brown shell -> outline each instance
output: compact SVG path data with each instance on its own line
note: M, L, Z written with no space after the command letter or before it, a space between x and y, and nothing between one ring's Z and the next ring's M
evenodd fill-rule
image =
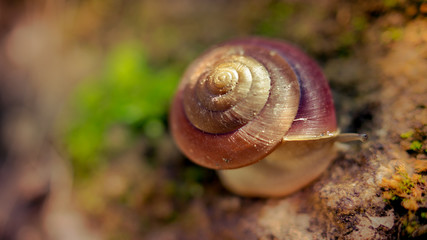
M184 75L173 101L170 116L171 131L176 142L185 155L196 163L209 168L218 169L230 169L242 167L256 162L268 155L284 139L297 140L312 139L329 134L336 131L335 113L331 94L326 80L317 64L298 49L284 42L260 38L249 38L226 42L209 50L192 63ZM266 77L261 73L262 83L269 83L267 98L260 106L259 101L263 101L263 97L256 98L262 92L249 95L240 95L236 98L231 98L234 102L229 105L225 104L212 107L211 103L219 102L218 98L230 94L226 91L236 92L235 81L231 84L224 84L221 79L230 78L228 74L217 74L216 70L217 66L228 68L228 64L222 65L220 63L229 61L232 65L237 62L238 69L248 61L250 66L259 64L268 72ZM206 78L219 75L218 80L208 82L221 87L218 91L206 85ZM249 70L251 76L256 76L257 72L262 70ZM199 100L205 96L210 97L214 95L215 99ZM259 110L249 111L254 105ZM206 93L200 93L201 89L205 89ZM225 129L216 130L218 126Z

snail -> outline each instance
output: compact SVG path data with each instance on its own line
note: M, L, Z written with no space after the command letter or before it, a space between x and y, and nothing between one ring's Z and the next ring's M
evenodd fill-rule
M359 140L365 140L366 134L341 134L337 126L333 100L327 81L320 68L315 62L299 49L283 41L254 37L241 39L232 40L216 46L204 53L189 66L182 78L172 102L170 113L170 123L172 135L181 151L192 161L202 166L217 170L220 180L228 190L242 196L265 197L276 197L288 195L307 185L319 176L336 156L336 142Z

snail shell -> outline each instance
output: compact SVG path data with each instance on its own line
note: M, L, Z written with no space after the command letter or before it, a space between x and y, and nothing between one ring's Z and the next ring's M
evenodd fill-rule
M231 169L243 167L254 163L266 157L284 141L302 141L337 136L337 130L335 112L332 98L327 81L317 64L297 48L281 41L259 38L247 38L227 42L210 49L192 63L182 78L172 104L170 119L172 133L180 149L193 161L200 165L214 169Z

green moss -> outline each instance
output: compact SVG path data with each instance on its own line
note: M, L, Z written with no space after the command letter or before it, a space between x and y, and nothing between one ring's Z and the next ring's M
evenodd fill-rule
M86 175L108 158L108 154L111 150L108 146L125 146L135 138L144 135L150 138L157 138L163 134L166 127L164 125L170 100L179 79L181 70L172 66L154 67L149 64L144 50L139 43L127 42L116 45L106 56L104 65L99 74L86 79L76 90L71 97L71 117L66 124L65 142L68 152L72 158L76 175ZM116 131L111 131L118 126L125 132L116 137ZM116 141L125 141L121 144Z
M410 149L414 151L418 151L422 149L423 145L420 141L413 141L412 143L411 141L410 148Z
M404 133L403 133L399 136L403 139L407 139L413 136L414 132L415 131L412 130L408 131Z
M399 187L401 191L405 193L410 194L412 189L413 189L416 183L413 182L412 179L409 178L407 172L400 172L400 176L401 175L403 179L399 182Z
M417 127L400 135L401 139L402 139L401 146L403 146L408 153L415 157L420 153L427 152L426 142L427 140L427 134L426 130L427 130L426 126L422 127Z
M423 207L427 199L424 193L426 189L425 180L426 176L415 173L409 175L406 167L402 166L396 167L395 172L390 179L383 179L381 186L384 191L382 195L386 202L400 210L396 211L401 215L400 222L405 235L409 236L422 226L421 225L425 220L427 214ZM407 211L402 211L402 207Z

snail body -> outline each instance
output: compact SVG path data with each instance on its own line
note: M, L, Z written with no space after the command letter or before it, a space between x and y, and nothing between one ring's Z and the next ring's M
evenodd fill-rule
M261 38L247 38L227 42L210 49L193 62L184 74L173 101L170 116L171 132L178 146L191 161L208 168L217 169L222 183L231 191L244 196L282 196L293 192L306 185L320 175L334 158L336 153L334 144L340 137L336 122L335 110L329 86L320 68L315 62L298 49L284 42Z

